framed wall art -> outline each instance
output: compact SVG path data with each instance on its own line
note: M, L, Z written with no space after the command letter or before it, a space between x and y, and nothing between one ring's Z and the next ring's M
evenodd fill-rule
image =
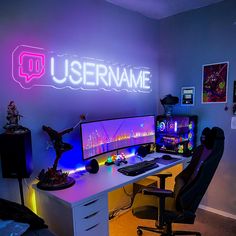
M228 75L228 71L229 63L227 62L221 62L219 63L203 65L202 70L202 103L226 103L227 101L227 89Z
M234 81L234 83L233 87L234 85L233 90L233 103L236 103L236 81Z
M181 105L184 106L194 106L195 94L195 87L182 87L181 90Z

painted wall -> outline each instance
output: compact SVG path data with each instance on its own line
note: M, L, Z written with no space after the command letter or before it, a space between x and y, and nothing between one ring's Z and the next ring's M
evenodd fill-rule
M235 59L235 38L236 34L235 17L236 2L232 0L228 0L215 5L164 19L158 22L112 5L101 0L79 0L61 1L59 5L57 0L45 1L1 1L0 28L0 60L1 64L0 109L0 127L4 126L6 122L6 109L10 100L14 100L22 116L21 124L32 130L34 172L31 178L27 180L29 187L42 168L50 167L54 159L53 149L46 150L48 136L40 129L43 124L49 125L58 130L62 130L70 127L77 123L81 113L86 113L89 120L148 114L163 113L163 109L159 105L159 99L170 93L180 97L180 90L182 86L196 86L196 103L194 107L187 107L175 106L175 113L195 114L199 115L199 133L206 126L219 126L224 129L227 142L224 155L213 181L202 203L207 206L236 215L235 192L236 192L235 177L236 162L234 157L235 149L234 141L236 137L235 130L230 129L230 123L232 115L232 89L236 74ZM15 47L21 44L43 47L48 51L52 50L60 54L76 54L80 56L91 57L137 66L146 66L152 68L152 93L144 94L120 92L90 91L57 90L50 88L35 87L30 90L24 90L12 79L11 70L11 55ZM201 71L203 64L214 63L223 61L229 61L228 105L229 111L224 110L226 104L201 104L201 88L202 84ZM74 145L74 149L64 155L60 161L60 168L74 168L81 165L81 159L78 130L66 135L65 140ZM12 200L19 201L18 185L16 180L0 178L0 196ZM26 198L28 190L25 183L25 192ZM160 23L160 34L158 39L159 22Z
M0 92L1 96L0 103L0 123L1 129L6 123L6 112L9 101L14 100L18 109L23 116L19 124L27 127L32 131L33 159L34 171L31 178L27 180L29 187L42 168L47 168L52 166L54 159L53 149L46 150L48 138L47 134L42 131L42 125L47 125L59 131L72 127L78 122L80 114L87 114L87 119L90 120L152 114L156 114L156 101L158 96L157 77L157 57L158 53L157 34L157 23L140 15L120 8L101 0L82 0L58 1L54 0L46 1L14 0L16 1L1 1L0 7L1 11L0 18L0 42L1 81ZM145 66L152 69L152 92L147 94L139 93L96 91L73 90L67 89L58 90L48 87L34 87L28 90L24 90L13 80L11 70L12 52L16 46L21 44L41 47L48 51L53 51L59 54L76 54L82 57L91 57L134 66ZM59 163L59 168L76 168L82 164L79 142L79 131L77 130L64 136L64 140L72 144L74 149L64 154ZM12 200L19 201L17 180L5 179L0 177L0 196ZM27 189L25 184L25 195L27 199Z
M236 77L236 46L235 42L236 34L236 14L235 16L236 2L233 0L228 0L217 4L164 19L160 21L160 40L159 63L160 71L159 75L160 81L160 98L169 93L180 97L181 86L194 86L196 89L196 102L194 107L182 107L179 105L174 108L175 113L196 114L199 116L199 127L198 125L199 136L203 128L207 126L211 127L216 126L223 128L226 142L224 154L213 180L202 202L203 205L236 215L236 196L235 198L236 188L235 182L236 176L236 161L235 157L236 149L235 143L236 135L236 130L231 129L232 106L233 98L233 82ZM201 104L202 76L202 65L212 63L222 62L229 61L228 88L228 100L227 104ZM159 113L163 112L162 107L159 107ZM230 109L225 112L225 105Z

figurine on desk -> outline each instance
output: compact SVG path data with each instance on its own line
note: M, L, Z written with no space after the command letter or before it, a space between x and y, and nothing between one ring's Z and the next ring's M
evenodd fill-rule
M122 153L118 155L117 156L114 162L116 164L114 165L120 166L121 163L127 164L128 162L126 159L126 157L124 153Z
M75 128L70 128L60 132L57 131L48 126L43 125L42 128L45 132L46 131L49 136L55 150L56 154L56 157L52 168L55 172L57 170L58 162L61 157L62 154L67 151L71 150L73 147L72 145L64 142L62 138L64 134L70 133Z
M63 142L63 136L68 133L72 132L84 119L85 121L85 116L81 114L80 119L80 120L74 127L66 129L60 132L57 131L48 126L43 125L42 128L49 136L56 154L56 157L53 164L53 167L48 169L45 173L44 169L39 173L38 177L39 181L37 185L38 188L45 190L57 190L67 188L71 186L75 183L74 179L68 176L68 173L63 173L62 170L57 170L58 164L59 161L63 153L72 149L73 147L71 144Z
M112 156L108 156L107 161L106 160L105 165L111 165L116 164L114 165L120 166L121 163L127 164L128 162L126 159L126 157L124 153L120 153L122 154L117 154L116 156L116 154Z
M23 117L19 112L14 102L15 101L10 101L10 102L7 109L7 115L6 120L7 118L7 123L4 127L5 130L6 128L6 133L23 133L28 131L28 129L20 125L19 126L19 121L21 117Z

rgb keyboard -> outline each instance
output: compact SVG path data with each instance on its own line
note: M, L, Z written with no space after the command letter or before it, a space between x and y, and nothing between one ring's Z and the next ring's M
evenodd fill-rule
M119 168L118 171L123 174L129 176L135 176L144 173L149 170L153 169L159 166L157 162L158 157L157 159L143 161L135 164Z

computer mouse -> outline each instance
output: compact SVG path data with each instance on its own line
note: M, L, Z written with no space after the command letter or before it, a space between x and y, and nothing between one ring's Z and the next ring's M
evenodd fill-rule
M173 158L169 155L166 154L161 157L161 158L165 160L171 160Z

